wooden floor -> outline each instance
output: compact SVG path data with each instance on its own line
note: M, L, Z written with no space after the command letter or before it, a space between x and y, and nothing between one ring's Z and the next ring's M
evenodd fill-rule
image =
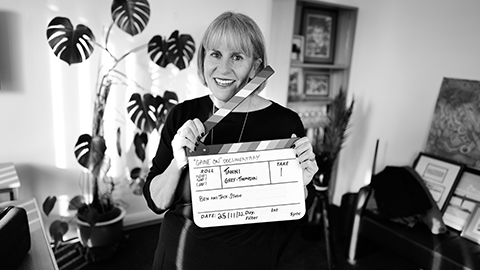
M154 251L157 243L160 224L157 224L126 231L126 238L124 243L118 247L113 259L107 262L87 263L78 261L63 269L95 269L115 269L136 270L151 269ZM328 269L326 257L325 246L321 224L314 227L304 227L296 232L293 237L290 244L280 262L278 270L301 270L320 269L324 270ZM376 251L358 260L354 266L347 262L346 257L344 238L340 230L342 222L339 208L335 206L331 210L331 226L334 238L334 256L336 261L334 269L343 270L414 270L418 269L407 262L385 250Z

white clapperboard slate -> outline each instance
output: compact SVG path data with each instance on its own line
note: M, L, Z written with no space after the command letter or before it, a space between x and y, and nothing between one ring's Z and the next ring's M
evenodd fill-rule
M187 151L189 167L193 215L195 224L200 227L210 227L300 219L305 213L304 187L302 177L302 170L296 158L295 151L291 147L298 138L288 138L279 140L213 145L206 146L200 140L195 152ZM274 73L271 67L267 66L241 90L204 123L206 135L220 121L240 104Z

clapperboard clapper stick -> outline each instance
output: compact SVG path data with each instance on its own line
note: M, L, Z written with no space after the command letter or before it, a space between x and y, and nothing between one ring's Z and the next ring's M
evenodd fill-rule
M214 145L204 145L200 140L194 152L187 151L192 197L192 210L195 224L200 227L209 227L300 219L305 213L304 189L303 184L302 170L296 159L295 152L291 147L297 138ZM217 124L247 98L275 72L271 67L267 66L233 97L208 119L204 123L206 135Z

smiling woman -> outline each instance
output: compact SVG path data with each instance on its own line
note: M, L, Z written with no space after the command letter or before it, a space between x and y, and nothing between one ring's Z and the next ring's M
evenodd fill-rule
M174 107L168 116L160 140L158 149L144 187L144 195L149 206L157 215L165 212L155 256L154 269L274 269L289 238L298 224L294 221L255 223L222 226L218 225L206 228L199 227L194 221L186 151L194 151L201 141L206 145L273 140L298 137L293 147L301 167L300 185L312 187L310 183L314 173L319 169L313 159L313 148L305 136L303 124L296 113L272 101L258 96L264 85L259 82L256 92L251 93L233 112L229 113L211 129L207 131L204 124L218 107L224 110L229 106L231 97L237 98L236 94L253 78L257 76L267 65L264 39L260 27L249 17L240 13L226 12L216 18L207 29L200 45L197 59L198 73L201 82L210 89L211 94L185 101ZM252 177L240 175L240 169L231 169L222 181L254 181ZM238 195L232 195L224 200L238 200ZM306 201L311 201L314 192L310 191ZM273 190L268 190L267 197L272 195ZM248 219L258 219L249 215ZM209 180L201 178L202 183ZM221 214L217 218L224 218Z

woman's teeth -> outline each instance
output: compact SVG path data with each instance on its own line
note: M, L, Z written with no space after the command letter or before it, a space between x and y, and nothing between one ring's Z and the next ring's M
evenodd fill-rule
M235 80L222 79L216 78L214 79L217 84L221 86L228 86L234 83Z

